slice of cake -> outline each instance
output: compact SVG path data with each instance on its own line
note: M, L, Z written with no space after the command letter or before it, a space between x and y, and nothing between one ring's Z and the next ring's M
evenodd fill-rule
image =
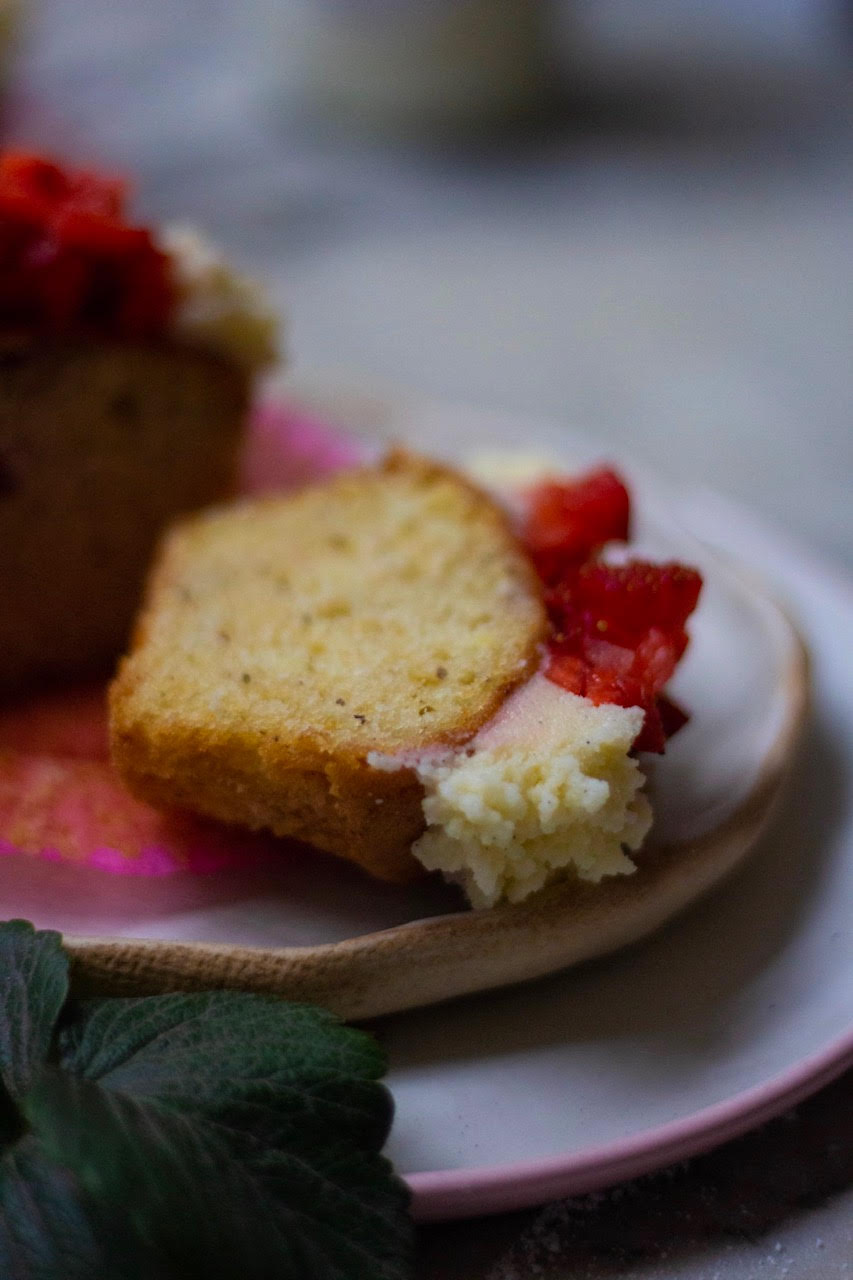
M42 680L107 670L125 644L151 554L161 531L173 518L231 493L253 375L274 357L274 321L261 296L197 239L185 233L156 232L127 221L122 183L67 169L36 156L8 152L0 158L0 683L0 693Z
M574 623L568 616L568 581L574 574L583 585L591 556L609 538L627 535L627 492L609 473L564 490L562 508L551 491L535 496L526 526L488 494L445 466L397 452L379 466L351 472L293 495L248 502L193 517L171 532L157 562L131 654L121 664L111 695L112 757L133 793L157 806L182 808L296 838L356 862L376 876L399 881L430 868L462 883L475 906L522 898L568 868L590 881L634 870L626 852L640 846L651 818L633 745L657 723L656 685L680 639L653 626L654 645L634 644L624 626L604 648L603 632L624 594L617 580L606 609ZM642 635L649 633L650 602L643 597Z
M423 829L422 788L412 770L374 769L367 758L454 747L471 739L537 665L546 623L539 582L501 511L487 497L442 466L396 454L381 468L356 471L290 497L251 502L196 517L172 532L157 565L131 656L123 662L111 696L114 759L133 792L155 804L181 807L303 840L358 862L378 877L403 880L419 870L409 848Z

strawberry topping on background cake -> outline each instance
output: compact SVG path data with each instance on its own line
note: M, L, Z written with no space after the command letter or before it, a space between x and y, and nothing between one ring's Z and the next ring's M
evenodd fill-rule
M48 334L95 332L128 338L156 336L166 330L177 302L169 257L156 246L149 230L128 224L124 209L126 190L124 182L89 172L67 169L31 153L7 152L0 157L0 322L3 326Z
M636 559L615 565L599 558L600 549L610 541L628 541L630 521L630 496L617 473L605 468L570 481L545 481L531 489L522 539L545 585L545 600L552 629L545 675L567 691L589 698L593 703L643 707L646 717L635 747L640 750L662 753L667 739L687 721L686 713L661 693L688 644L685 622L696 606L703 581L697 571L674 562L655 564Z

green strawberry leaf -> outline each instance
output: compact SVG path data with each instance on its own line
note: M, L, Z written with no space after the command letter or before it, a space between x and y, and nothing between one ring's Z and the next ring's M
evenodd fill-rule
M381 1153L393 1116L393 1102L381 1081L385 1057L372 1039L317 1008L228 992L77 1002L67 997L68 964L58 936L16 921L0 926L0 1277L7 1280L209 1280L240 1275L240 1280L403 1280L412 1274L412 1237L407 1190Z
M246 1280L275 1275L283 1280L321 1273L289 1241L277 1211L210 1128L158 1106L155 1102L136 1100L63 1073L49 1072L40 1080L25 1104L27 1116L48 1158L75 1173L87 1197L95 1225L110 1230L109 1252L120 1252L122 1237L145 1255L167 1260L166 1274L177 1276L242 1276Z
M216 1126L222 1141L240 1146L244 1158L249 1159L241 1139L252 1138L251 1164L277 1197L300 1208L308 1231L320 1234L337 1248L344 1237L377 1255L404 1257L409 1246L408 1193L379 1152L386 1139L394 1111L390 1093L376 1081L385 1071L384 1053L367 1034L345 1027L326 1010L250 995L222 992L86 1001L59 1039L61 1066L111 1089L198 1117ZM385 1274L374 1261L376 1277Z
M0 1156L0 1275L6 1280L89 1280L106 1273L101 1269L102 1255L69 1174L50 1163L30 1135L17 1142Z
M59 1034L60 1063L64 1068L116 1090L159 1100L252 1133L267 1144L312 1147L351 1141L378 1151L384 1143L394 1114L389 1093L376 1083L387 1067L380 1047L367 1034L343 1027L334 1016L318 1008L239 993L217 992L83 1002L73 1023Z
M55 1026L68 992L68 961L57 932L36 932L29 922L14 920L0 926L0 1079L14 1102L21 1099L48 1057Z
M104 1227L111 1232L111 1247L121 1257L129 1239L137 1241L142 1256L166 1261L166 1275L188 1280L241 1275L242 1280L308 1280L400 1280L408 1274L408 1240L399 1239L377 1250L375 1235L351 1237L318 1212L313 1200L324 1195L324 1179L300 1167L301 1162L282 1153L266 1153L249 1139L242 1140L195 1115L184 1115L150 1098L135 1098L62 1072L46 1071L25 1103L25 1113L48 1157L74 1172ZM277 1182L269 1167L287 1166L288 1178Z

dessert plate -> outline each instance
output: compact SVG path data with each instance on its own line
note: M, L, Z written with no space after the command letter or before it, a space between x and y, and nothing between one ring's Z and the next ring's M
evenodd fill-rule
M797 631L767 589L699 544L669 512L669 505L631 470L638 516L634 545L639 554L692 561L701 567L706 582L688 656L673 686L676 697L692 711L692 722L651 767L656 824L634 874L597 884L557 883L522 903L469 911L454 888L430 882L403 889L366 882L347 865L289 846L201 877L184 874L104 884L104 872L90 866L6 867L9 876L36 879L50 902L47 921L65 932L79 989L128 993L222 985L319 1002L352 1019L377 1016L535 978L611 952L648 935L730 873L752 848L766 824L792 758L806 703L807 660ZM483 443L499 447L507 428L516 439L520 424L435 405L395 405L373 414L374 430L413 442L429 441L429 449L463 461ZM582 448L559 441L557 463L583 465ZM358 419L354 405L335 402L332 420L346 424ZM103 845L117 842L104 821Z
M782 792L778 816L740 874L645 942L579 968L521 986L399 1014L374 1027L389 1048L397 1116L388 1152L412 1185L419 1217L452 1216L508 1208L604 1185L704 1149L782 1109L853 1062L853 946L848 907L853 889L853 703L845 638L853 625L853 595L843 582L750 518L707 494L660 494L635 465L628 466L642 515L641 542L649 551L700 562L709 582L676 692L695 715L656 770L659 848L680 843L700 863L705 841L721 842L726 870L754 842L775 794ZM433 950L453 989L472 950L461 952L453 931L476 920L447 887L432 884L405 890L370 883L346 866L292 849L242 870L133 879L13 854L3 858L3 911L64 931L74 947L78 980L127 990L206 980L212 961L216 979L322 997L354 1017L422 998L412 939L435 930ZM482 447L524 446L582 466L600 456L595 445L546 424L386 399L319 396L310 398L337 421L456 456ZM512 937L521 968L553 959L565 932L528 914ZM795 613L814 658L815 701L805 747L789 772L806 693L804 650L787 612ZM729 555L760 570L772 589L732 568ZM494 981L487 923L480 917L477 936ZM319 972L290 962L319 954L324 958ZM373 946L381 958L377 969L362 962ZM671 894L685 891L679 875Z

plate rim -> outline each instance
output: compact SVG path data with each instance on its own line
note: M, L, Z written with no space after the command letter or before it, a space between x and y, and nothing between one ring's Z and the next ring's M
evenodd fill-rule
M405 1179L412 1192L412 1212L418 1222L448 1220L529 1208L556 1198L589 1193L653 1172L684 1159L700 1155L772 1119L838 1078L853 1064L853 1027L825 1047L770 1079L682 1118L641 1131L627 1139L619 1139L564 1155L461 1170L427 1171L406 1175Z

